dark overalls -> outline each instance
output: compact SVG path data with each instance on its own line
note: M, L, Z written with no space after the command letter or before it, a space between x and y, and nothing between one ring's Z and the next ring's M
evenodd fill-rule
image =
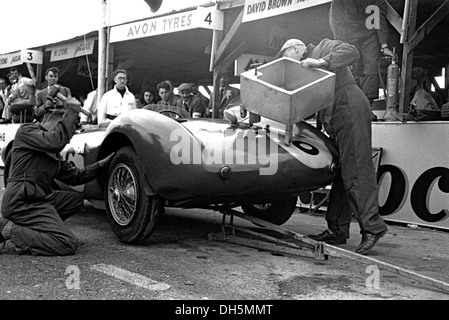
M20 127L15 136L12 152L12 163L10 171L10 177L3 197L2 212L4 218L11 220L14 224L11 230L11 241L21 252L36 255L64 255L73 254L78 246L78 240L62 221L83 208L83 199L80 193L72 191L55 191L50 187L54 178L70 185L76 185L85 183L94 179L100 167L97 163L80 170L69 162L62 159L59 153L70 140L75 130L77 113L71 110L66 110L62 119L56 125L54 130L49 131L37 124L25 124Z
M306 54L309 58L318 59L322 58L330 64L328 69L336 73L334 106L320 112L320 117L326 131L335 144L339 152L340 169L341 173L336 179L331 187L329 203L326 218L330 230L338 236L344 238L349 238L349 228L353 212L358 221L362 232L367 232L375 234L387 230L386 224L378 213L378 192L374 166L372 160L371 127L371 110L367 98L356 84L348 66L352 64L358 57L357 49L352 45L336 40L323 39L317 46L309 45Z
M335 39L351 44L355 45L361 56L352 67L352 73L357 83L370 101L377 98L379 94L379 85L378 62L381 56L381 43L388 43L388 26L386 18L386 5L384 0L332 0L329 16L329 23ZM372 12L366 13L366 8L371 5L375 5L380 9L379 22L380 29L368 29L366 23L369 18L368 27L372 25L371 17Z

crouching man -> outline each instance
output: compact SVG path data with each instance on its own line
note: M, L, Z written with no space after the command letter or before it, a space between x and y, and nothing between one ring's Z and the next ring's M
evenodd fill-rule
M0 221L0 243L10 239L18 251L25 254L54 256L74 254L78 247L78 241L74 234L70 231L63 221L73 214L83 209L83 199L80 193L73 191L60 191L52 190L51 185L52 181L56 179L70 185L78 185L86 183L94 179L109 163L112 158L113 154L102 160L82 169L77 168L71 163L63 159L60 153L71 139L75 131L76 121L82 105L74 97L66 101L66 110L52 113L42 124L25 124L20 127L16 134L12 150L12 158L8 182L3 198Z

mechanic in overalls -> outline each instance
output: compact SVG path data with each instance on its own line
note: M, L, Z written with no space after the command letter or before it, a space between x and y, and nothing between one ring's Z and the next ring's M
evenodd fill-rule
M380 238L387 233L387 226L378 212L378 192L374 166L372 160L371 129L371 110L369 102L361 89L357 86L349 68L359 57L356 47L338 40L323 39L317 46L310 44L306 47L304 43L297 39L290 39L285 43L276 57L284 56L301 61L305 68L322 68L336 73L334 105L320 112L319 118L329 136L335 144L339 152L340 173L332 184L328 208L326 215L328 229L317 235L308 235L312 239L332 244L345 244L349 236L350 224L353 212L361 228L362 239L360 244L355 251L360 254L364 254L374 247Z
M76 167L61 157L60 153L71 139L75 131L75 125L82 105L74 97L66 101L66 110L52 113L41 125L29 123L22 125L16 133L12 150L12 160L7 184L2 203L2 217L0 217L0 243L10 239L18 252L25 254L55 256L74 254L78 247L78 240L63 221L73 214L83 210L83 199L81 193L73 191L52 190L51 184L54 178L69 185L79 185L93 180L108 163L112 158L112 154L106 158L82 169Z

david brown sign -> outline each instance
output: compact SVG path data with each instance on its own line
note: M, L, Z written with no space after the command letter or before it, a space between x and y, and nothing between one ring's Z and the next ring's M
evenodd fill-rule
M283 14L307 8L331 2L331 0L245 0L243 22L247 22L265 18Z

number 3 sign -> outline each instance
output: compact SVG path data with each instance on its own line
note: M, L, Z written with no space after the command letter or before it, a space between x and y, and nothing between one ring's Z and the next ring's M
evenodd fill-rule
M41 51L33 50L21 50L21 60L23 63L27 63L42 64L43 60L43 54Z

